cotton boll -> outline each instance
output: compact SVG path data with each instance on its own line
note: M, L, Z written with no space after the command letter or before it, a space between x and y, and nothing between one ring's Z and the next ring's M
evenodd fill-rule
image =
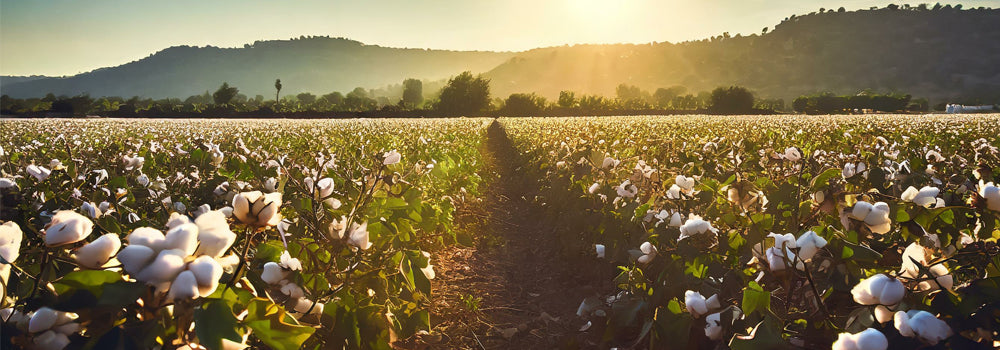
M279 265L280 265L286 269L293 271L299 270L300 271L302 270L302 266L300 261L296 258L291 257L288 251L284 251L280 257L280 261Z
M209 256L200 256L187 265L188 270L193 273L197 283L200 296L204 297L213 293L217 287L219 280L223 274L223 267L213 258Z
M191 220L185 215L176 212L172 212L170 216L166 225L169 230L181 225L191 223ZM162 237L162 232L161 235Z
M892 321L895 314L884 305L877 305L874 310L875 317L878 322L881 323Z
M281 287L280 291L284 294L294 299L298 299L304 296L304 293L301 287L293 283L288 283Z
M162 232L156 229L148 227L141 227L136 229L125 238L130 245L139 245L148 247L154 250L161 250L165 244L165 237Z
M713 340L719 340L722 335L721 317L720 313L714 313L707 316L706 319L705 334L709 339Z
M156 256L156 252L152 249L146 246L137 244L133 244L125 247L119 252L117 258L122 264L126 272L131 275L135 275L148 265Z
M890 278L883 274L878 274L861 281L851 290L852 295L855 301L863 305L894 305L901 301L905 293L905 288L900 281L894 278Z
M393 151L385 152L383 155L384 158L383 163L385 165L391 165L399 163L401 159L401 154L395 150L391 150Z
M361 224L353 223L352 222L351 227L347 234L347 244L361 249L366 250L371 247L372 244L369 240L369 233L367 229L367 222Z
M943 321L928 312L920 310L912 310L908 312L899 311L894 316L894 325L901 335L908 337L915 337L926 344L932 346L936 345L941 341L951 336L953 333L950 327Z
M174 249L182 251L187 255L191 255L195 252L198 246L198 227L194 224L183 224L168 231L165 238L163 249Z
M170 281L176 278L179 273L184 270L185 264L184 259L187 255L184 251L173 249L161 251L155 259L147 266L135 275L135 279L154 285Z
M51 247L74 243L81 241L91 234L93 227L93 223L85 217L75 212L66 210L57 212L52 218L50 223L43 229L46 245Z
M269 262L264 265L262 274L261 275L261 279L266 283L274 285L278 284L280 281L284 279L287 274L281 267L281 266L274 262Z
M23 239L23 233L19 226L14 222L10 221L0 225L0 255L6 262L11 263L17 260L21 243Z
M315 303L312 301L303 297L298 299L294 308L295 311L304 314L322 314L323 310L323 303Z
M67 335L57 332L49 330L33 338L33 342L38 349L47 350L60 350L69 345L70 341Z
M167 296L167 300L189 299L193 299L199 295L199 291L196 278L192 271L183 271L173 280Z
M218 262L225 272L232 272L239 263L241 258L235 254L230 254L223 257L218 258Z
M29 320L28 329L29 332L34 333L47 330L53 327L59 319L59 312L47 307L42 307L34 312Z
M707 313L708 312L708 308L705 297L698 292L689 290L685 292L685 306L687 310L692 316L692 317L697 318Z
M824 247L828 242L822 237L818 235L813 231L807 231L800 236L796 241L796 245L799 249L798 255L801 260L806 261L810 261L820 249Z
M605 256L605 246L601 244L595 244L595 248L597 257L600 258L604 258Z
M600 184L595 182L595 183L591 185L588 189L588 193L592 194L596 193L599 188L600 188Z
M859 350L883 350L888 348L888 342L883 333L871 328L869 328L855 335L856 343Z
M76 260L81 266L92 269L99 269L105 264L117 253L121 246L121 242L117 234L112 233L108 233L89 243L78 249L76 253Z
M200 244L197 249L195 254L200 255L207 255L213 257L220 257L229 249L236 239L236 234L232 232L225 217L225 214L220 211L210 211L200 216L194 221L198 229L198 240Z
M850 216L854 219L863 221L868 215L872 210L873 206L869 203L862 201L856 202L852 210Z
M643 264L647 264L653 260L656 256L658 252L657 248L649 242L645 242L640 246L640 250L644 255L638 258L638 263Z

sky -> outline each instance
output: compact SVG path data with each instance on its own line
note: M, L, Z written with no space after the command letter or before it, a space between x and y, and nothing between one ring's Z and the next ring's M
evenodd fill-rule
M886 5L894 1L856 0L479 0L291 0L287 1L229 0L180 0L158 1L108 0L0 0L0 75L72 75L103 67L115 66L146 57L165 48L178 45L236 47L258 40L286 39L303 35L344 37L379 46L463 50L520 51L540 47L585 43L638 43L697 40L728 32L732 35L758 33L765 27L772 27L789 15L810 13L820 8L835 9L842 6L850 10ZM1000 0L969 0L958 2L967 7L1000 7Z

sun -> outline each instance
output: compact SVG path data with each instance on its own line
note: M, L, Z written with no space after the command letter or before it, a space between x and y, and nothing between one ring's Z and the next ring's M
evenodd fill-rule
M602 22L613 21L620 18L625 2L612 0L566 0L568 9L576 19L587 21Z

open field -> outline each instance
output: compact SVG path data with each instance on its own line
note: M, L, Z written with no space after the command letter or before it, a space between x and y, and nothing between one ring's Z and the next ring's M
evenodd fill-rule
M892 350L932 346L957 349L993 348L1000 339L1000 227L1000 192L993 173L1000 169L1000 115L875 116L693 116L327 120L0 120L0 266L3 348L253 348L496 349L518 348L733 349L818 348L884 339Z

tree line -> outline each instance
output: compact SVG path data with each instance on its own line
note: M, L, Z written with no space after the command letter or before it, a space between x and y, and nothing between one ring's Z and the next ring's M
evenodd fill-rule
M720 87L710 91L691 93L683 86L662 87L651 92L628 84L620 84L612 96L578 94L572 91L561 91L557 99L551 101L535 93L514 93L504 98L491 96L489 79L467 71L449 79L442 89L427 96L419 79L407 79L402 82L402 98L393 101L360 87L345 94L334 92L318 96L307 92L281 96L282 84L280 78L275 81L275 99L267 100L262 94L251 98L239 93L239 88L225 82L213 93L207 92L184 99L174 98L161 99L109 97L93 98L87 95L55 96L51 93L42 98L17 99L4 95L0 98L0 113L7 115L34 116L172 117L435 117L466 116L559 116L700 113L729 114L755 114L787 112L784 100L757 98L749 89L738 86ZM854 96L838 96L828 93L798 97L791 106L794 112L813 114L847 113L863 110L890 112L928 109L927 99L912 100L910 95L893 94L879 94L866 91Z

